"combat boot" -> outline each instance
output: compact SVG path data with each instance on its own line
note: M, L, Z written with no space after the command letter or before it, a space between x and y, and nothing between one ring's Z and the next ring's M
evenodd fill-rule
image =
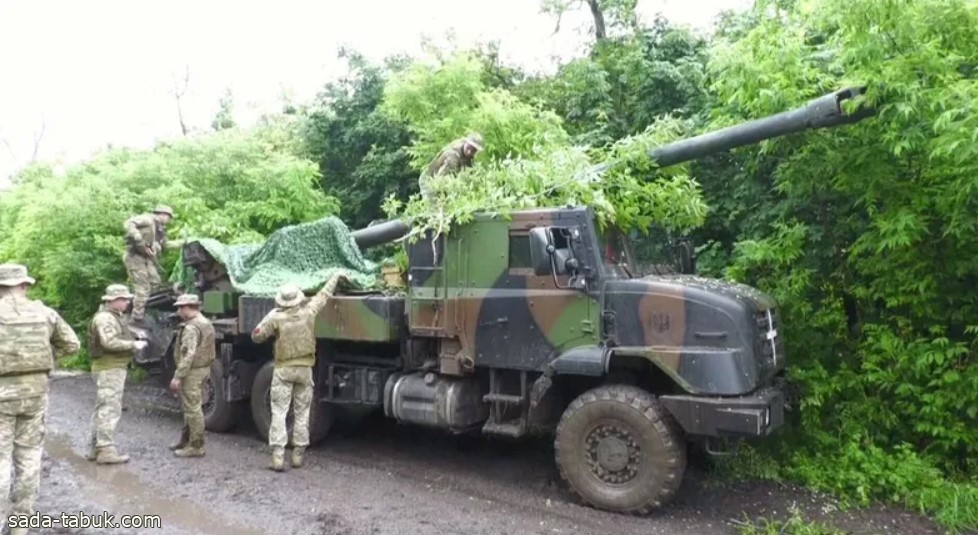
M182 448L181 448L174 451L174 455L177 457L201 457L205 455L205 453L202 446L187 446Z
M98 454L98 449L95 444L94 439L90 444L89 452L85 456L86 460L93 462L97 460Z
M130 459L128 455L124 454L119 454L113 446L98 449L96 461L97 464L118 464L127 463Z
M185 448L189 442L189 429L185 426L182 430L180 439L176 442L170 445L169 448L171 450L177 450Z
M284 455L284 448L280 447L276 447L273 449L272 462L269 468L276 471L281 472L285 470Z
M298 468L302 466L303 458L305 447L297 447L299 446L293 448L291 458L291 466L294 468Z

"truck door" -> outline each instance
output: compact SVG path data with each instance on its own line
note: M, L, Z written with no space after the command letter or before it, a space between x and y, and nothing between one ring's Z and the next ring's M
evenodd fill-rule
M509 369L538 370L562 352L572 347L597 343L598 327L591 317L599 311L585 291L557 287L552 275L536 276L531 265L529 231L525 224L504 222L492 230L493 239L498 245L488 248L484 245L469 249L469 262L478 266L480 273L495 272L496 276L477 290L481 297L478 307L466 307L467 313L477 312L477 318L466 318L466 323L474 326L474 359L477 366ZM567 276L557 278L561 286L568 286Z

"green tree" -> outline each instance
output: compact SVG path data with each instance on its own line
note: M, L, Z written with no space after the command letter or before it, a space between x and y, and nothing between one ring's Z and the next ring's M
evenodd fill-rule
M928 466L941 467L946 475L975 474L978 444L978 367L974 366L978 301L974 290L978 272L978 236L975 232L976 145L974 136L978 119L972 105L978 91L978 6L967 0L863 2L823 0L810 2L759 2L750 16L714 46L710 70L719 105L713 118L714 128L780 111L840 87L866 84L866 103L879 107L876 118L852 126L771 141L750 153L745 171L726 187L738 204L756 194L754 208L738 207L742 218L760 217L764 224L741 225L730 275L770 291L781 301L793 377L803 385L801 440L795 445L790 473L818 486L861 498L887 496L944 516L943 520L959 527L978 524L978 490L945 486ZM723 187L705 188L721 196Z
M378 107L382 99L386 81L390 74L403 68L406 58L391 57L381 65L372 65L356 51L341 50L340 57L346 59L350 68L349 75L325 86L312 103L303 109L303 136L305 140L304 153L318 162L323 179L322 188L340 201L342 218L353 228L365 227L370 221L384 217L380 207L385 197L392 194L403 199L417 189L417 173L410 168L407 148L411 140L410 131L401 123L379 112Z
M258 241L282 226L315 219L338 211L338 201L323 194L319 188L319 174L314 163L273 147L276 133L267 127L247 132L232 130L165 143L152 150L113 149L103 152L90 161L69 167L64 177L54 176L49 167L40 164L24 170L13 190L0 194L0 260L25 263L38 281L31 293L61 311L67 320L81 333L98 304L98 299L107 284L126 281L126 272L122 264L124 219L162 202L173 206L177 216L170 225L169 234L176 237L205 236L233 243ZM171 269L177 256L173 251L164 258L164 265Z
M233 119L233 95L230 88L227 88L224 95L219 99L219 108L211 124L213 130L218 131L233 128L236 124Z

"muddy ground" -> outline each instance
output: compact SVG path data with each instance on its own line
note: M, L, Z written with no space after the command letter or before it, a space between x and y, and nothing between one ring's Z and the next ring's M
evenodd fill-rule
M306 467L281 474L266 469L271 454L249 422L228 434L207 433L207 456L194 459L176 459L166 447L178 435L182 421L175 398L151 382L127 385L123 416L117 431L118 446L133 459L126 465L100 466L84 460L94 395L93 383L88 374L53 376L42 484L36 508L47 515L83 511L89 514L161 514L163 529L52 529L40 533L215 534L453 534L725 534L736 533L735 522L748 517L783 518L794 503L808 515L854 533L919 534L940 533L931 522L900 510L879 508L841 513L829 501L797 488L763 482L722 487L709 479L703 466L691 466L675 504L655 515L643 518L606 513L575 504L557 482L549 443L479 439L460 442L416 427L396 425L381 418L371 419L354 428L339 428L322 444L309 450Z

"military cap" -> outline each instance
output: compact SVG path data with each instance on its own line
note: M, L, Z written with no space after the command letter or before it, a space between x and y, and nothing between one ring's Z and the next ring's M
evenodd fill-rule
M131 294L126 286L121 284L112 284L107 287L105 294L101 297L102 301L112 301L118 299L129 299L133 298L133 294Z
M153 209L153 213L161 213L169 215L171 218L175 217L172 208L166 205L158 205Z
M290 308L296 306L302 302L305 296L301 289L294 285L287 284L281 286L278 291L275 300L277 305L283 308Z
M465 138L465 142L473 146L478 150L482 150L484 141L480 133L476 132L470 132Z
M190 306L198 307L202 304L199 298L196 294L183 294L179 296L174 304L175 307Z
M8 263L0 264L0 286L7 286L9 287L18 286L25 283L33 285L36 280L29 276L26 266L20 264Z

